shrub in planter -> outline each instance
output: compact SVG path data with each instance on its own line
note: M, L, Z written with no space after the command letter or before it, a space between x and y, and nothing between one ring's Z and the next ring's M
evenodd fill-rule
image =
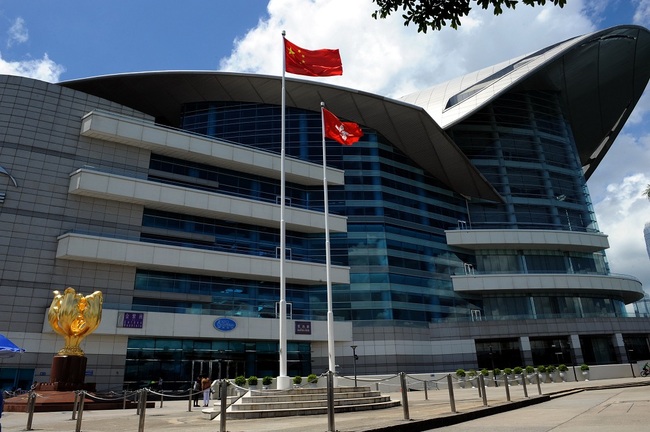
M565 381L566 372L569 370L565 364L560 364L558 367L560 378L563 380L561 381Z
M511 368L505 368L503 372L504 372L505 375L512 375L513 372Z
M267 375L263 377L262 382L263 386L267 386L271 385L273 381L273 377Z
M497 368L493 368L495 369L492 371L494 376L496 377L502 374L502 373L501 369Z
M588 381L589 375L589 366L586 364L582 364L580 367L580 368L585 379L585 381Z
M553 365L549 365L547 368L547 372L550 379L554 382L556 379L555 373L556 371L556 367Z
M256 386L258 383L258 377L256 376L250 376L247 380L249 386Z
M243 375L239 375L241 376L237 376L234 381L235 385L242 387L246 384L247 380L246 379Z
M462 378L464 378L466 375L466 373L464 369L457 369L455 373L457 377Z
M539 379L541 383L542 383L546 382L546 378L547 368L545 365L540 365L538 366L537 367L537 371L539 375Z
M535 372L535 368L533 366L529 365L525 367L525 373L529 383L532 384L534 383Z
M513 368L513 372L515 380L515 382L520 383L520 379L523 380L523 368L518 366Z
M302 382L302 377L300 376L294 376L293 379L293 384L298 385L300 385Z
M489 376L489 370L485 368L483 368L480 372L484 377Z
M477 374L476 370L472 369L470 369L467 373L468 381L472 387L475 387L475 381Z
M318 381L318 376L312 373L307 376L307 382L311 384L316 384Z

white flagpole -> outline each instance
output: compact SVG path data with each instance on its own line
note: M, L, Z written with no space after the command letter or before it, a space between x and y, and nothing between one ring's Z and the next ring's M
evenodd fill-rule
M328 221L329 217L328 204L327 168L326 163L326 148L325 137L324 102L321 102L322 141L323 175L324 203L324 214L326 261L327 301L328 310L327 311L327 325L328 347L328 363L329 371L333 372L336 378L335 348L334 339L333 298L330 272L331 268L330 238Z
M281 169L280 224L280 290L279 313L279 374L276 383L278 389L290 389L290 380L287 374L287 313L286 290L286 279L285 272L286 250L285 197L285 107L286 104L285 95L286 50L284 41L286 33L283 29L282 33L283 41L283 54L281 110Z

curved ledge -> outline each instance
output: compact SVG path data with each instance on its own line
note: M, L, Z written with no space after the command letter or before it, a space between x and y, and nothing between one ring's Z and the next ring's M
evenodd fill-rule
M498 293L509 294L532 294L536 291L550 293L600 294L620 297L627 304L640 300L644 297L644 293L641 282L637 279L626 275L562 274L492 274L490 275L460 275L452 276L453 287L456 292L476 294Z
M473 250L482 249L524 249L555 250L585 252L595 252L610 248L606 235L600 232L586 232L551 230L518 230L508 229L496 230L445 230L447 244Z

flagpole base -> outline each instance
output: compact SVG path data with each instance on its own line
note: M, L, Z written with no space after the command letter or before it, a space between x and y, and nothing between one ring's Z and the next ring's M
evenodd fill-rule
M276 386L278 390L287 390L292 388L292 381L291 377L287 376L278 376L276 379Z

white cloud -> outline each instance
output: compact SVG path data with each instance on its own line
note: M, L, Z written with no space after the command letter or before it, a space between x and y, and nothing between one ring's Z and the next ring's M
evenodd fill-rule
M647 169L650 164L650 132L637 138L624 130L587 183L591 193L600 229L609 236L610 248L607 253L612 272L633 275L641 280L645 290L650 292L650 262L647 254L643 233L645 223L650 222L650 202L641 194L650 181L650 174Z
M7 32L9 37L7 41L7 46L10 47L15 43L25 43L29 38L28 31L25 26L25 22L23 18L17 17L14 23Z
M594 205L601 230L609 236L610 249L607 253L611 272L631 275L641 280L646 290L650 287L650 263L646 248L643 231L646 222L650 222L650 203L642 194L643 190L650 181L650 175L644 174L636 174L617 180L607 185L604 199Z
M638 25L647 26L650 24L650 0L633 0L635 7L635 12L633 18L633 22Z
M220 70L278 75L282 74L282 29L287 31L287 39L307 49L340 48L344 71L343 76L317 80L331 84L340 85L389 96L396 97L440 83L455 77L544 47L571 37L593 31L595 27L583 11L583 1L574 0L562 9L551 5L533 8L522 6L496 17L489 11L476 7L457 30L446 28L439 32L418 33L415 26L404 26L399 11L387 19L374 20L371 16L377 5L370 1L328 0L270 0L267 10L269 16L235 43L232 54L221 61Z
M46 53L41 59L36 59L30 58L25 60L13 61L5 59L0 53L0 74L23 76L49 82L58 82L62 73L66 70L63 66L58 64L50 59ZM7 31L8 37L7 46L11 47L16 43L26 43L29 39L29 35L23 18L18 17Z
M0 74L23 76L49 82L58 82L62 73L66 70L63 66L56 63L49 58L45 53L42 59L19 61L9 61L5 60L0 57Z

